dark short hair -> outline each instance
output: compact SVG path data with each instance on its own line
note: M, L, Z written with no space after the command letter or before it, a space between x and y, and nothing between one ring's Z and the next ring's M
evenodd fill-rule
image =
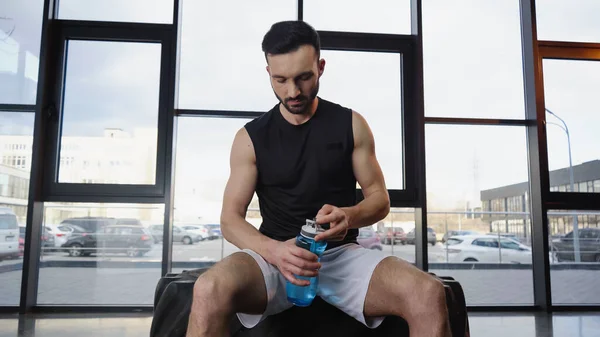
M270 29L265 35L262 42L262 49L265 54L265 59L269 53L270 54L274 55L287 53L296 50L303 45L310 45L314 47L317 55L320 55L320 39L317 31L310 25L303 21L296 20L294 21L283 21L273 24Z

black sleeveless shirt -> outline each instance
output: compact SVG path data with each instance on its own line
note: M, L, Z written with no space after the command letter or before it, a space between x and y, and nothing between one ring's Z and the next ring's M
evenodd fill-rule
M279 109L279 104L263 115L247 123L245 127L252 141L255 153L258 176L256 190L263 220L259 230L265 235L276 240L283 241L297 236L306 219L313 219L324 204L329 204L339 207L355 206L356 202L356 180L352 166L352 155L354 147L354 141L352 125L352 110L319 98L317 112L307 121L300 125L294 125L285 120ZM351 242L355 242L358 235L358 229L351 229L344 240L339 242L328 242L327 249Z

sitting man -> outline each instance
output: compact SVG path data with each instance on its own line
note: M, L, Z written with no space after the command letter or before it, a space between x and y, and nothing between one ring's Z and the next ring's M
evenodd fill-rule
M408 321L411 337L450 337L450 330L443 286L440 281L399 258L359 246L356 240L359 228L371 225L386 217L389 211L389 198L382 172L375 155L374 138L366 121L359 113L318 97L319 81L324 72L325 62L320 56L320 42L318 34L312 27L300 20L275 23L264 37L262 44L271 84L279 103L263 115L249 122L235 134L230 157L230 176L225 189L221 218L223 236L242 250L223 259L199 277L195 285L187 337L227 336L230 319L236 314L244 327L251 328L268 316L284 311L292 306L286 295L286 280L297 285L308 285L307 281L294 276L319 276L318 296L369 327L376 328L388 314L399 316ZM329 228L315 238L329 242L320 262L317 256L295 245L295 238L307 219L316 218L317 224L329 224ZM258 195L263 222L258 230L244 219L255 190ZM364 200L356 202L356 182L363 188Z

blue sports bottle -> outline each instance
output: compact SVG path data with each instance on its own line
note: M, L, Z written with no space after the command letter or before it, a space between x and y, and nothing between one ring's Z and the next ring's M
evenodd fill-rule
M294 275L297 279L308 280L310 281L310 285L306 286L298 286L286 281L286 290L288 301L297 306L305 307L311 304L316 295L318 287L318 276L314 277L307 277ZM301 232L296 238L296 245L309 251L315 254L320 258L325 250L327 243L323 241L316 242L314 238L319 233L325 231L313 220L307 219L306 224L302 227Z

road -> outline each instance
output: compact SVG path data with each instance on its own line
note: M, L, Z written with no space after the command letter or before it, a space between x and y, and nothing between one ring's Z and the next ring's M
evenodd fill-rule
M131 259L123 255L110 254L88 257L71 257L63 252L46 253L42 257L42 261L96 261L98 268L67 267L46 267L40 269L40 276L38 304L66 304L81 305L85 304L108 305L151 305L155 285L160 276L160 263L162 256L162 244L157 244L145 256ZM532 269L461 270L437 269L431 271L439 275L455 277L464 286L468 304L473 305L516 304L532 304L533 298ZM600 270L552 270L553 300L558 303L585 303L596 304L600 303L600 293L597 289L597 280L600 275ZM227 242L216 240L187 245L176 242L173 246L173 261L197 262L208 261L216 261L238 250ZM16 270L0 273L0 305L14 305L18 304L21 272ZM415 245L393 246L383 246L385 252L413 262L415 254ZM120 268L108 268L101 263L114 261L129 262L157 262L143 267L130 267L126 264ZM433 247L429 246L429 254L430 262L445 262L441 243ZM21 264L21 260L0 261L0 267ZM182 270L174 268L175 273Z

